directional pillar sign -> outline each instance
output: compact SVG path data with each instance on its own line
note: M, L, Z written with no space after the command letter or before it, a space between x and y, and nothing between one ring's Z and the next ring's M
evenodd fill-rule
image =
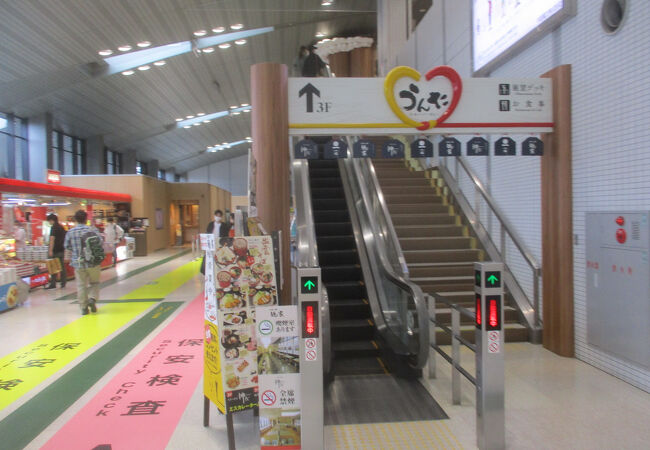
M543 141L536 137L531 137L526 139L522 143L522 155L527 156L543 156Z
M318 146L314 141L307 139L298 142L295 146L295 151L294 155L295 159L318 159Z
M502 137L496 141L495 146L495 156L516 156L516 144L514 140L508 137Z
M374 158L376 155L375 145L372 141L361 139L353 144L353 158Z
M467 156L489 156L489 143L486 138L480 137L474 137L467 142Z
M382 154L383 158L404 158L405 154L405 149L404 144L400 141L393 139L385 142L382 147Z
M461 156L461 144L457 139L452 137L448 137L443 139L439 144L439 156L444 157Z
M503 263L486 262L474 264L475 274L476 355L477 381L476 385L477 423L477 441L479 449L486 449L505 448L504 380L504 339L503 316Z
M411 143L411 158L428 158L433 157L433 145L431 141L425 138L420 138Z
M307 83L299 92L299 97L305 97L306 105L305 109L307 113L314 113L314 97L320 97L320 92L312 83Z
M334 139L325 144L324 159L341 159L347 157L347 152L348 146L346 142L340 139Z

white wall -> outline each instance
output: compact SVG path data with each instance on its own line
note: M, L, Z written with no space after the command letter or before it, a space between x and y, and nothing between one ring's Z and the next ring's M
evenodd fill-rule
M575 318L575 345L577 357L650 393L650 371L602 352L586 343L586 310L585 213L589 211L650 210L650 168L646 149L650 136L650 89L647 84L650 79L650 9L642 2L628 2L630 9L627 20L620 32L612 36L605 35L600 26L601 1L578 0L578 15L495 70L491 77L536 77L560 64L571 64L573 72L572 85L574 234L577 242L574 248ZM470 1L442 0L436 2L398 57L399 64L411 65L422 71L444 63L451 65L463 76L469 76L471 67L470 42ZM540 161L533 158L490 158L490 166L485 158L469 158L471 163L489 185L500 206L536 256L541 260ZM523 266L515 264L514 270L523 273Z
M196 169L192 170L187 173L187 182L203 182L211 184L228 191L234 196L242 196L248 194L248 156L244 155L239 157L221 161Z

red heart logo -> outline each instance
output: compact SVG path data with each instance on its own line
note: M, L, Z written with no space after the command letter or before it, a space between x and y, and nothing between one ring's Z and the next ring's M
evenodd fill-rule
M439 66L426 73L425 77L428 82L434 77L441 76L447 78L450 82L452 86L452 99L451 103L447 109L436 121L436 126L439 125L448 119L454 111L460 100L462 92L462 80L459 74L450 66ZM429 128L429 124L427 124L426 128L419 127L418 129L423 129L425 130Z

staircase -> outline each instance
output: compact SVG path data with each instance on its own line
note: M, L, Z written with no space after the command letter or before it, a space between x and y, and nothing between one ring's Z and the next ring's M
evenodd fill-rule
M319 261L321 267L322 281L327 289L329 298L333 362L333 375L359 375L385 373L385 365L380 358L380 351L375 338L375 329L370 309L351 223L337 160L313 160L309 162L310 185Z
M419 285L425 293L436 293L470 310L474 311L474 262L483 261L486 256L475 237L471 235L467 222L451 204L441 179L431 180L425 177L425 172L410 171L402 160L374 159L373 165L409 270L410 279ZM511 342L528 340L528 331L525 325L519 322L518 311L512 307L512 299L506 294L504 315L505 325L505 341ZM474 322L461 315L461 330L463 337L473 342L475 335ZM446 325L451 326L451 310L442 304L437 304L436 319ZM450 344L450 336L440 330L435 334L438 344Z

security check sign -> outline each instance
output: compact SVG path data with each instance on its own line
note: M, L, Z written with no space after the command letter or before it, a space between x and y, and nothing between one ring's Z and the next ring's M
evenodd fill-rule
M291 135L372 134L397 134L540 133L553 131L552 102L552 80L544 78L526 79L462 78L449 66L439 66L423 75L409 67L396 67L385 78L289 78L289 127Z

